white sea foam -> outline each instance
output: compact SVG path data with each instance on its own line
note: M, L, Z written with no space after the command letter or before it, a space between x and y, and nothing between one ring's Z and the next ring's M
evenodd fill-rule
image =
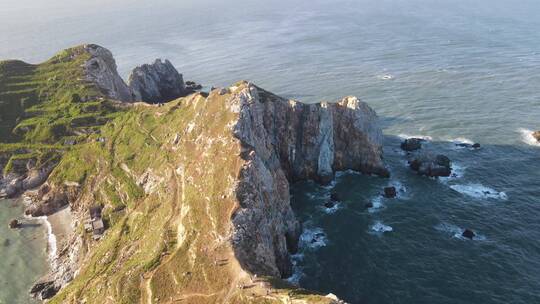
M455 225L443 222L435 226L434 228L439 231L452 235L452 237L464 240L470 240L462 235L462 234L466 230ZM474 231L475 233L475 237L474 235L473 240L486 240L485 236L478 233L478 232Z
M327 245L327 238L322 228L316 227L311 228L305 228L300 237L300 246L304 248L316 249Z
M322 206L322 210L327 214L332 214L336 212L338 210L342 208L341 205L341 203L335 202L334 201L334 205L330 208L328 208L324 206Z
M451 185L450 188L458 192L475 198L484 199L494 199L507 200L507 196L505 192L499 192L491 188L484 186L480 184L473 184L461 185L457 184L455 185Z
M540 147L540 142L536 140L533 136L534 131L527 129L521 128L517 131L521 133L521 138L523 142L529 145L534 146Z
M424 135L412 135L401 133L403 134L398 134L398 138L399 137L403 139L417 138L422 139L428 141L430 141L434 139L430 136Z
M48 220L47 216L41 216L43 217L38 217L39 220L43 221L46 227L47 231L48 250L49 259L51 263L53 270L55 267L56 256L57 248L57 242L56 237L53 233L51 224Z
M383 75L378 75L377 78L381 80L390 80L394 79L394 76L390 74L381 74Z
M393 228L390 226L384 224L380 221L376 221L370 228L370 230L374 232L381 233L389 232L393 231Z
M463 166L458 163L454 162L452 162L451 169L452 167L451 174L451 175L447 177L440 177L437 179L441 182L446 184L448 181L461 178L465 175L465 171L467 167Z
M382 197L379 195L378 195L372 199L371 202L373 206L368 209L368 212L371 213L377 212L384 208L384 205L382 201Z
M298 254L291 255L291 261L293 269L293 271L292 275L288 278L286 280L290 283L297 286L299 285L301 278L305 276L300 265L304 257L305 256L301 253L296 253Z

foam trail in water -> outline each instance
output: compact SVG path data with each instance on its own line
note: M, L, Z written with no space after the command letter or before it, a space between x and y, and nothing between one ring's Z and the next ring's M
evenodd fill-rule
M452 236L452 237L464 240L470 240L462 235L465 230L465 229L459 227L455 225L443 222L435 226L434 228L439 231L453 235ZM475 230L475 235L472 240L486 240L485 236L478 234Z
M507 196L505 192L499 192L491 188L484 186L480 184L473 184L461 185L451 185L450 188L462 194L476 198L483 199L494 199L507 200Z
M523 142L529 145L534 146L540 147L540 142L536 140L533 136L534 131L522 128L521 128L517 131L521 133L521 138Z
M376 221L370 228L371 231L378 233L382 233L389 232L393 231L393 228L390 226L384 224L380 221Z
M322 210L327 214L332 214L336 212L337 210L341 209L341 203L335 202L334 201L334 205L330 208L328 208L324 206L322 206Z

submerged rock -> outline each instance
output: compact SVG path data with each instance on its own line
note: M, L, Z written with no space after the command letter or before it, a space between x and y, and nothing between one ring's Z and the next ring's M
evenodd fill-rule
M476 236L476 235L473 231L469 229L465 229L463 233L462 232L462 236L469 239L474 239L472 238Z
M332 201L339 202L341 201L341 197L340 194L334 191L333 191L330 196L330 198Z
M408 138L410 139L405 139L401 144L401 149L402 149L409 152L412 151L418 150L422 148L422 142L426 141L425 140L420 138Z
M396 188L392 186L390 187L385 187L384 190L384 196L387 198L392 198L396 197L397 193Z
M367 202L364 206L366 209L373 208L374 206L372 202Z
M329 209L333 208L336 204L334 201L330 200L330 201L325 202L324 206Z
M415 171L420 175L423 175L431 177L446 177L451 175L451 162L449 158L443 155L436 155L428 153L425 153L420 155L415 156L412 160L409 160L409 164L411 169Z
M478 143L471 144L467 143L456 143L455 145L458 147L467 148L478 149L482 146Z
M151 103L160 103L173 100L179 97L186 95L186 87L184 83L182 75L174 68L170 61L166 60L156 59L153 64L144 64L135 68L132 72L129 77L128 83L132 93L133 100Z
M9 228L14 229L19 228L21 227L21 223L16 219L12 219L9 223L9 225L8 223Z

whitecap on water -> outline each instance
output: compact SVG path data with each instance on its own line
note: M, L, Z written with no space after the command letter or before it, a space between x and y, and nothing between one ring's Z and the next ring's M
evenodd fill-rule
M383 75L378 75L377 78L381 80L390 80L394 79L394 76L390 74L381 74Z
M379 195L378 195L371 200L372 206L368 210L369 213L373 213L378 211L383 208L384 208L384 205L382 201L382 197Z
M521 128L517 130L521 133L521 140L525 143L529 145L534 146L540 147L540 142L536 140L533 136L534 131L527 129Z
M401 133L403 134L398 134L398 138L399 137L403 139L417 138L422 139L426 141L431 141L433 138L431 136L423 135L412 135Z
M298 254L291 255L291 261L293 269L293 271L292 275L288 278L286 280L290 283L297 286L299 285L301 278L305 276L300 265L304 257L305 256L301 253L296 253Z
M507 196L505 192L499 192L491 188L484 186L480 184L473 184L461 185L457 184L455 185L451 185L450 188L462 194L472 197L482 199L494 199L507 200Z
M300 237L300 246L304 248L316 249L317 248L323 247L327 245L327 238L322 228L315 227L313 228L305 228Z
M393 228L390 226L384 224L380 221L376 221L370 228L370 230L374 232L381 233L389 232L393 231Z
M336 212L337 210L341 209L341 203L335 202L334 201L334 205L330 208L328 208L324 206L321 207L324 213L325 212L327 214L332 214Z
M469 240L471 239L465 237L461 234L466 230L455 225L443 222L435 226L434 228L439 231L452 235L452 237L464 240ZM475 235L472 240L486 240L486 237L482 235L475 231Z

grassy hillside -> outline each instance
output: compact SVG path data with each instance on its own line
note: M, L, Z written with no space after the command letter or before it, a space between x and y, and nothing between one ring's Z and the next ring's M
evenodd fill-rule
M62 52L42 64L34 65L19 61L0 61L0 152L13 160L34 158L38 164L53 160L57 160L62 151L66 150L74 143L85 140L88 134L95 132L110 119L116 116L118 111L110 101L103 99L95 86L84 79L82 64L91 56L85 52L83 47L76 47ZM4 168L4 173L8 173L13 167L9 165Z

